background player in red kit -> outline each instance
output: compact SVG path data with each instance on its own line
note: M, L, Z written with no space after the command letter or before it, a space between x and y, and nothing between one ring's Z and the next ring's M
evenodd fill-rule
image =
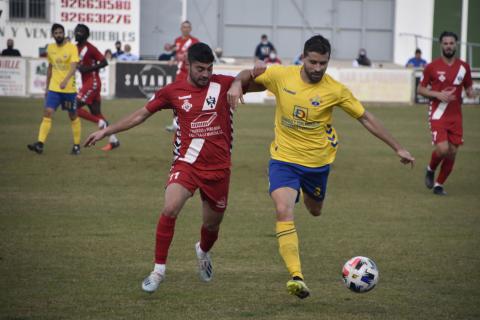
M142 289L147 292L154 292L165 277L165 268L169 247L173 238L176 219L186 201L192 196L196 189L200 189L202 204L203 222L200 233L200 241L196 243L195 248L201 279L205 281L211 281L213 274L211 259L208 253L217 239L220 225L227 206L231 161L230 157L232 144L232 112L227 102L226 94L234 78L229 76L212 75L214 57L210 48L205 43L198 43L188 48L189 74L187 79L170 84L159 90L145 106L115 124L91 134L85 142L85 146L89 146L111 134L126 130L138 125L158 111L171 108L180 121L174 142L174 159L166 185L164 206L157 226L154 269L142 283Z
M456 50L457 34L446 31L440 35L440 42L442 53L441 57L434 60L426 66L422 79L418 87L418 92L424 96L430 98L429 117L429 122L432 135L432 142L435 146L430 162L426 170L425 183L428 189L433 189L434 194L445 195L443 185L452 170L458 148L463 142L462 113L461 107L462 99L462 89L465 88L468 97L473 97L473 92L470 66L465 62L455 57ZM434 184L435 170L441 164L440 172Z
M74 30L80 61L77 68L81 74L82 80L82 87L78 93L76 98L77 106L77 112L80 117L95 123L101 128L107 126L107 122L101 111L101 82L99 74L99 69L106 67L108 63L104 56L99 51L97 48L87 41L89 36L89 28L83 24L78 24ZM109 136L109 143L101 149L107 151L120 146L119 142L115 135ZM86 111L81 107L86 104L91 112Z
M175 50L175 60L177 63L177 70L176 74L175 81L179 81L186 80L188 75L188 71L187 67L188 61L187 55L189 47L194 44L199 42L198 39L190 35L192 28L190 21L186 20L187 21L182 22L180 31L182 35L176 38L173 45L170 46L170 50ZM176 119L174 118L171 125L167 126L165 129L171 132L176 131L177 127Z

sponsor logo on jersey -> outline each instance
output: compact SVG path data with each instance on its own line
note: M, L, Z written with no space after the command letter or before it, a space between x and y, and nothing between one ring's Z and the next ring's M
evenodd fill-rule
M437 71L437 74L439 74L438 79L439 81L444 82L446 80L445 73L447 72L441 71Z
M182 109L186 111L187 112L189 112L193 105L190 103L188 99L186 99L183 101L182 108Z
M294 118L305 120L307 120L308 113L308 109L297 105L294 106L293 114Z
M210 113L205 113L201 114L191 122L191 127L192 129L199 128L207 127L211 125L214 120L217 116L217 114L216 112L212 112Z
M317 107L320 105L321 101L319 96L317 95L314 97L309 99L312 106Z
M188 95L184 96L180 96L176 98L180 100L191 99L191 95Z
M297 93L294 91L290 90L286 88L283 88L283 92L284 91L287 93L292 94L290 95L294 95Z
M202 111L212 110L215 109L221 89L221 85L218 83L214 82L210 82L209 86L203 106Z

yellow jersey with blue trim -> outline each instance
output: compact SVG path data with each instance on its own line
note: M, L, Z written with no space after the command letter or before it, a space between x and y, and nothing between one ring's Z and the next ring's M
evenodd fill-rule
M275 137L270 147L271 159L293 163L308 167L320 167L332 163L335 159L338 143L338 136L332 125L332 113L335 107L339 107L354 118L358 119L364 114L365 110L361 103L354 97L350 90L327 74L325 74L320 82L312 84L304 82L301 77L301 66L270 66L265 72L256 78L255 82L264 86L276 96L275 123Z
M78 48L70 42L67 42L60 46L55 43L49 44L47 48L47 57L49 62L52 66L52 73L49 85L48 90L63 93L76 93L75 74L70 78L67 85L64 89L60 89L60 85L69 72L71 67L70 63L79 62Z

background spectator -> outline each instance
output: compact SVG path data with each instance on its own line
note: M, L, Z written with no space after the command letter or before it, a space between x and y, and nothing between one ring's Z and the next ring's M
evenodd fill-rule
M111 61L113 58L112 51L109 49L107 49L106 51L105 49L104 56L107 61Z
M421 68L422 68L427 64L426 60L422 59L422 52L418 47L415 51L415 56L409 59L406 64L406 67Z
M362 66L366 66L371 67L372 65L372 64L371 60L367 57L367 53L365 49L361 48L359 51L357 59L354 60L352 64L355 67Z
M116 41L115 44L116 51L115 51L112 56L115 60L117 58L125 52L121 50L122 43L120 41Z
M119 61L138 61L139 59L139 57L138 56L131 53L131 47L129 44L125 44L124 47L124 53L118 56L117 59Z
M303 62L302 61L303 53L301 53L297 55L292 61L293 64L296 65L302 65Z
M272 43L268 40L268 38L266 34L261 35L261 41L257 46L255 52L255 56L256 60L260 60L263 61L267 58L268 58L270 53L274 51L276 54L276 50Z
M12 48L14 47L14 43L13 39L8 39L7 42L7 49L4 49L1 54L3 56L16 56L20 57L21 55L19 51L19 50Z
M164 51L158 58L158 60L163 61L169 61L174 59L175 57L176 51L173 49L176 47L170 44L165 44L164 47Z
M267 58L264 59L264 62L267 64L280 64L282 63L280 59L278 57L275 52L272 51Z

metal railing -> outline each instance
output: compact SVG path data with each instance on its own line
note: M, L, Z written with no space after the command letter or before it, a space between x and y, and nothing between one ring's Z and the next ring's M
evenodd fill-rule
M466 42L458 41L457 43L461 45L465 45L467 48L467 61L469 65L473 67L473 48L480 48L480 43L470 42ZM410 33L401 33L398 35L403 36L407 36L414 37L415 41L415 48L419 48L419 39L428 40L432 42L436 42L439 43L439 38L433 37L426 37L418 34Z

